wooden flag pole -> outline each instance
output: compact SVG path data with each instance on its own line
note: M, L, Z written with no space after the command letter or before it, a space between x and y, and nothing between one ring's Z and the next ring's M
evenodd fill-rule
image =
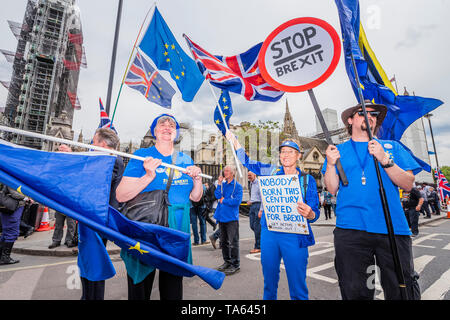
M31 137L60 143L98 151L116 155L137 160L144 161L146 158L118 151L87 144L82 143L60 138L45 135L33 132L30 132L14 128L4 126L0 126L0 131L4 131L14 133ZM178 170L184 173L188 171L184 168L170 164L162 163L162 166ZM209 179L213 177L205 174L200 174L201 177Z

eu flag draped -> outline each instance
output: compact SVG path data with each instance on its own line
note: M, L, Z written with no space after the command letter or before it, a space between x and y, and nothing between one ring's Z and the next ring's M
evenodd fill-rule
M347 73L356 96L358 99L358 88L352 64L351 57L353 54L360 80L364 98L380 104L386 105L388 109L387 114L378 133L378 138L382 139L399 141L407 128L415 121L429 112L440 106L443 102L436 99L413 96L406 96L398 95L370 47L360 20L359 5L359 0L335 0L338 10L340 20ZM431 170L429 165L421 161L422 168L427 171Z
M20 147L0 140L0 182L5 184L19 191L38 202L54 209L76 220L99 235L112 241L117 245L145 263L167 272L180 276L190 277L197 275L217 290L224 280L224 274L215 270L186 263L189 251L190 235L179 231L155 225L147 224L129 220L113 208L108 205L112 172L116 157L108 155L95 153L60 153L48 152ZM93 243L91 238L85 243L81 234L80 251L104 249L96 252L95 260L86 259L82 257L79 265L85 269L79 271L81 275L88 274L87 278L91 280L105 279L114 275L115 271L104 246L98 243Z
M141 41L139 47L146 55L152 59L159 70L168 70L172 78L176 83L182 94L182 99L187 102L192 101L195 95L200 88L204 80L195 63L182 49L178 43L162 17L156 6L154 14L146 32Z
M172 98L175 93L175 91L169 83L152 67L148 58L138 50L131 66L128 72L124 83L143 94L146 99L163 107L170 108Z
M224 117L228 127L229 127L229 124L230 118L233 113L230 96L228 91L223 89L218 102L219 105L218 107L217 104L214 113L214 122L218 128L225 136L226 132L226 128L224 124L223 119L221 115L219 110L219 106L222 111Z
M110 119L108 115L105 110L101 100L101 98L99 98L100 116L100 122L98 128L108 128L112 129L117 135L117 132Z
M186 40L199 69L212 85L242 95L249 101L257 100L266 101L278 101L284 93L272 87L264 80L259 70L258 63L258 56L262 43L257 44L244 53L229 57L215 56L209 53L185 35Z

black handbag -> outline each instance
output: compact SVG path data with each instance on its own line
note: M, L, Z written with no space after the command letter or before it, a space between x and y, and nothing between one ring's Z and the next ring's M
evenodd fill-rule
M1 188L0 193L0 210L5 213L13 213L19 206L19 200L13 198L10 194L6 185Z
M169 179L165 190L156 190L140 193L134 198L127 202L121 212L130 220L160 225L163 226L168 227L168 207L170 204L168 196L170 187L172 182L175 169L170 169ZM176 162L177 152L174 152L173 160L172 164Z

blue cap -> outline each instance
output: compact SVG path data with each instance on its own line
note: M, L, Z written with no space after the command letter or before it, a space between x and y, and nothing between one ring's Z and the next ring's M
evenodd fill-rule
M179 128L180 128L179 124L175 118L174 117L174 116L167 114L162 114L160 115L154 119L152 123L150 128L151 130L151 134L156 138L154 131L155 128L159 119L163 117L169 117L173 119L176 125L176 140L179 136Z
M280 145L279 150L281 150L281 148L287 146L285 147L290 147L296 150L300 153L303 152L300 149L300 148L295 142L287 140L288 141L285 141Z

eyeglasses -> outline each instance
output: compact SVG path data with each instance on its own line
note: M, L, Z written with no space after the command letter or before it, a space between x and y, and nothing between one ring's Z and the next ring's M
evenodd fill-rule
M367 114L369 114L373 117L377 118L380 114L380 111L367 111ZM361 110L356 112L355 111L355 115L356 113L360 116L364 116L364 112Z

